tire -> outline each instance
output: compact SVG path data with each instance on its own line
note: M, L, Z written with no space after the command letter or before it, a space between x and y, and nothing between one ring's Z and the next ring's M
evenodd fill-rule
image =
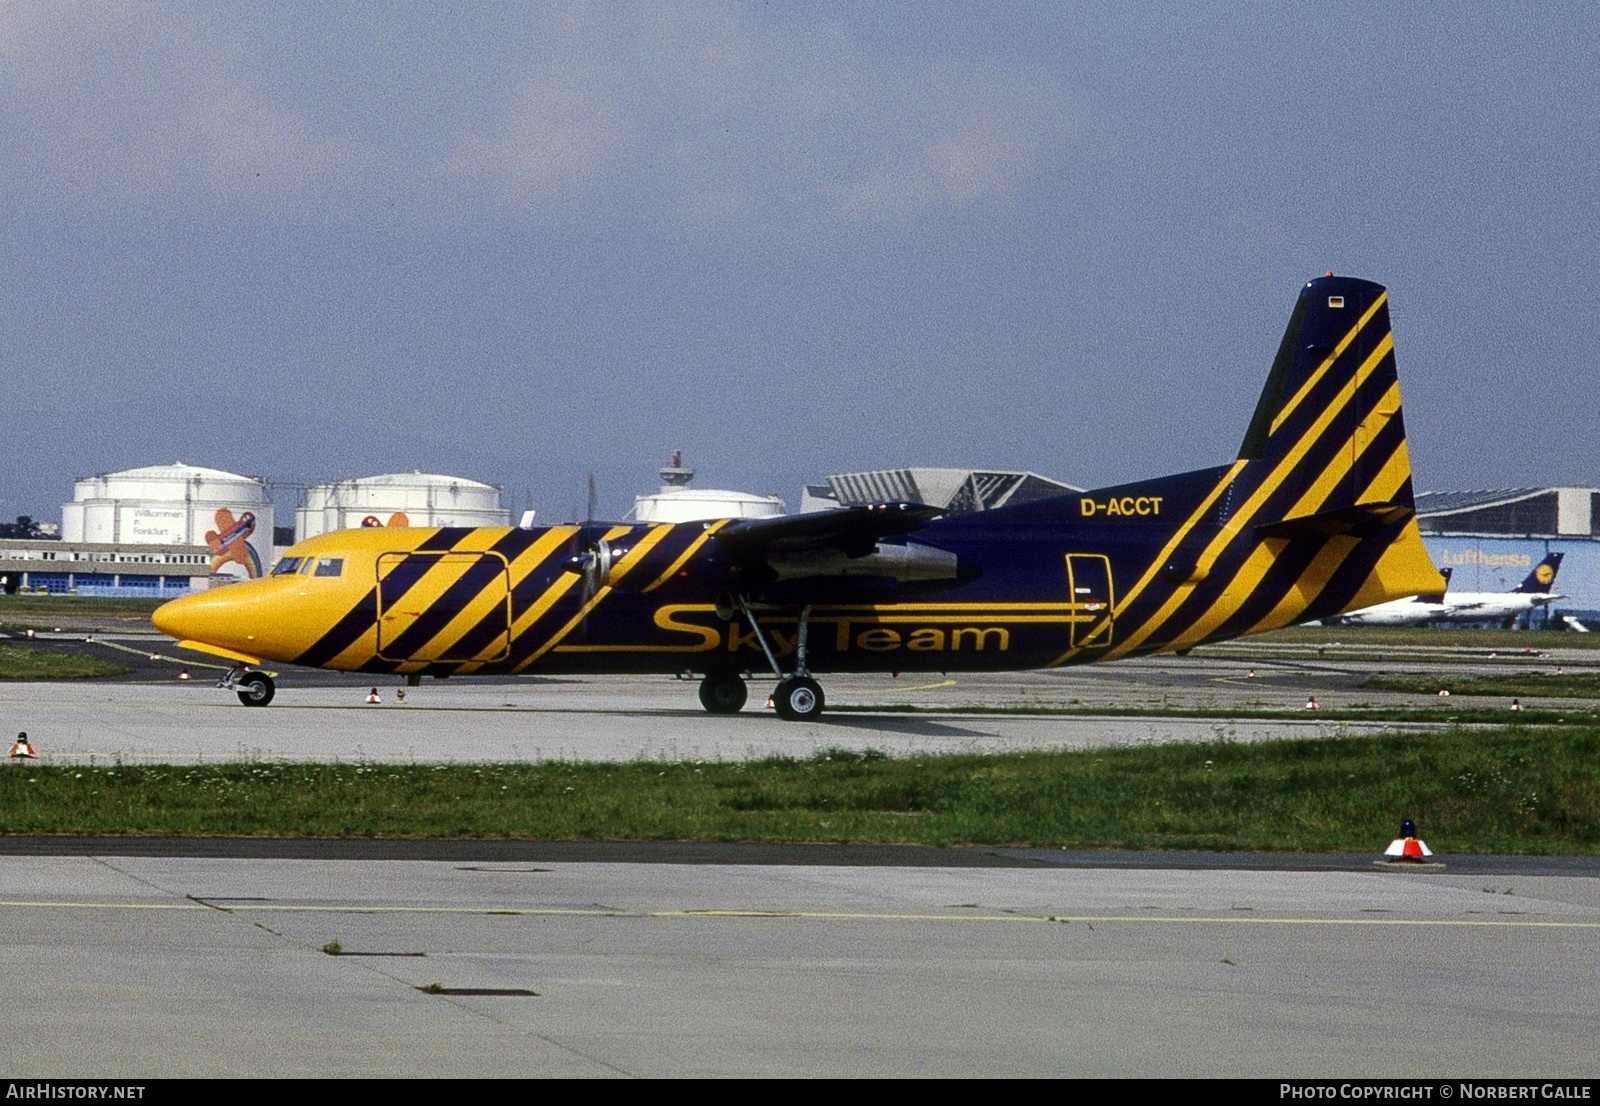
M272 700L275 693L274 681L265 673L252 671L246 673L237 681L236 690L239 699L242 704L249 707L266 707Z
M746 703L748 693L745 681L737 675L707 675L699 684L699 698L704 709L710 714L731 714L739 712Z
M773 694L773 705L779 717L788 721L813 721L822 714L825 704L823 690L816 681L808 677L791 677L780 682Z

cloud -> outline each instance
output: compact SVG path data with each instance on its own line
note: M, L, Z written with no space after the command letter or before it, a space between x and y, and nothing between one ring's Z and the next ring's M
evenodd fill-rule
M56 202L143 205L207 203L237 212L298 211L309 201L353 205L398 198L433 218L487 210L511 219L552 219L597 205L628 208L689 227L746 222L894 220L1010 194L1066 138L1073 109L1059 82L1035 69L1003 62L891 56L866 49L841 25L771 26L726 3L620 5L609 3L479 10L467 31L479 40L462 49L421 13L405 13L369 34L347 23L276 20L255 8L0 0L0 141L9 152L0 175L14 190ZM400 95L388 95L394 43L415 41L424 71ZM473 66L492 52L498 79L483 80ZM350 89L381 88L355 107L339 96Z
M1051 77L1023 66L871 56L835 24L806 33L757 25L717 3L624 9L602 4L551 22L542 50L531 59L519 101L492 129L462 142L451 170L491 182L498 203L532 209L561 203L574 195L624 191L648 195L688 222L765 213L781 217L894 218L1008 193L1065 137L1072 112L1066 94Z
M295 112L275 102L271 88L246 76L242 42L223 39L177 12L119 3L77 4L13 0L0 8L0 139L10 153L4 172L21 191L73 202L86 200L125 206L199 198L258 207L265 203L297 203L347 177L360 144L319 134Z

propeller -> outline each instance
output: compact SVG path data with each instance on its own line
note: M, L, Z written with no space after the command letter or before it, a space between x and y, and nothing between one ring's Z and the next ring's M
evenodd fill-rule
M597 483L594 474L589 472L587 484L587 509L585 522L574 534L572 541L573 554L566 559L567 569L579 575L581 579L580 611L585 611L577 629L579 638L586 637L588 617L586 609L609 577L613 561L610 545L600 535L601 531L595 524L598 507Z

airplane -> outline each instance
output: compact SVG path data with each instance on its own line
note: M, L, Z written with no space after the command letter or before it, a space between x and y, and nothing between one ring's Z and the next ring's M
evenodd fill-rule
M1564 555L1561 551L1546 554L1517 588L1509 592L1466 592L1420 595L1411 599L1394 601L1322 620L1325 625L1368 626L1394 626L1417 625L1430 622L1473 622L1494 621L1509 622L1539 606L1543 606L1563 597L1550 591ZM1441 569L1448 587L1449 569Z
M700 704L711 714L737 713L747 700L746 676L769 668L776 685L770 702L781 719L814 720L824 712L823 673L1002 671L1082 664L1191 648L1444 588L1418 534L1386 293L1381 284L1329 274L1303 285L1236 459L1215 467L976 512L948 514L918 503L889 502L765 519L474 528L366 528L324 533L291 546L269 575L174 599L154 612L154 624L182 645L232 662L221 684L249 707L271 703L276 684L264 665L281 663L420 680L474 674L672 674L698 676Z

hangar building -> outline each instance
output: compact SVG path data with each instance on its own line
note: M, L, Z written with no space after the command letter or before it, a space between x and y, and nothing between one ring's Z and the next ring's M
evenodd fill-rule
M939 507L954 513L987 509L1082 491L1083 489L1028 472L931 467L915 467L829 475L825 484L805 486L802 497L801 513L852 505L891 502L921 503Z
M1416 495L1419 529L1436 566L1452 569L1450 588L1465 591L1508 591L1514 589L1548 551L1566 553L1553 589L1566 597L1553 605L1555 612L1573 615L1587 622L1600 619L1600 489L1583 487L1543 487L1452 492L1429 492Z

